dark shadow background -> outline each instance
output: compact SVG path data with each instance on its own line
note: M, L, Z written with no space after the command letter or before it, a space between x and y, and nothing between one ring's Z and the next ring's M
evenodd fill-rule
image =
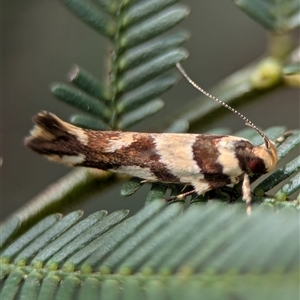
M107 41L75 17L60 1L38 0L19 1L15 0L2 0L2 70L1 149L3 164L1 171L1 218L5 217L24 204L54 181L69 171L67 167L49 162L23 147L23 140L32 127L31 117L42 109L56 113L66 121L74 109L54 99L49 92L49 85L55 81L66 81L66 75L74 62L101 78L103 71L103 62L107 47ZM207 89L246 64L259 57L267 50L267 31L243 13L230 0L198 1L181 1L188 4L192 10L188 19L180 25L190 31L192 37L185 45L191 55L183 64L190 76L203 87ZM299 89L284 89L268 95L259 101L240 110L256 124L262 128L285 124L291 129L299 127ZM110 211L120 208L129 208L134 211L143 206L143 196L149 187L145 186L135 197L123 198L119 195L119 187L102 195L97 195L87 203L81 206L87 213L103 208ZM199 95L194 89L182 80L177 86L162 96L167 105L160 113L140 125L137 130L142 131L152 124L169 116L175 108L179 108ZM224 126L237 130L244 127L243 122L235 116L229 114L212 127Z

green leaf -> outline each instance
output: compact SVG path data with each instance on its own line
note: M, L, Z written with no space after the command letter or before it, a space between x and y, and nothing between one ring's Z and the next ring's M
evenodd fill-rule
M61 279L59 276L50 273L44 277L43 282L40 289L39 298L37 299L55 299L56 294L58 287L60 284Z
M40 272L36 271L32 271L28 276L26 279L26 280L22 289L22 293L20 298L21 300L32 299L36 299L39 293L40 289L41 280L43 279L43 275Z
M44 234L40 235L20 251L13 259L14 263L18 265L23 265L29 263L32 257L42 250L51 240L56 238L77 222L84 212L80 211L76 211L71 213L55 223L52 227L45 231Z
M158 111L162 109L164 105L164 102L160 99L154 99L149 102L143 106L128 113L122 116L122 117L119 122L119 129L123 130L124 129L136 124L137 123L142 120L154 114Z
M139 22L138 26L134 26L130 27L125 31L120 36L119 42L122 49L127 49L153 38L167 31L176 25L184 19L189 14L189 10L186 6L180 5L175 5L166 9L147 19L143 22Z
M167 189L167 186L163 184L159 183L153 183L150 192L148 194L146 199L146 203L152 202L153 200L162 199L163 199Z
M118 113L125 113L139 107L143 105L149 101L155 98L172 87L178 82L179 78L178 74L174 72L170 73L169 72L166 74L164 74L137 88L125 94L119 98L117 106Z
M171 50L155 58L139 67L134 68L134 69L127 72L120 78L118 85L118 92L127 92L139 86L165 72L170 69L178 62L188 57L188 55L186 51L182 49L177 49L175 50Z
M85 300L99 299L99 293L101 289L101 282L95 278L88 278L83 282L81 284L81 288L79 291L79 299L87 299Z
M105 120L109 120L110 112L109 108L95 98L92 97L80 90L67 85L59 83L54 83L56 84L52 84L51 90L54 95L59 99L65 102L81 109Z
M18 238L16 243L13 245L18 245L18 247L15 247L11 246L7 247L5 251L2 252L2 257L4 257L9 261L13 258L24 248L32 242L36 240L39 236L55 224L60 220L61 216L60 214L55 214L47 217L43 219L43 220L36 224L36 226L26 232L23 236ZM4 229L2 232L7 234L9 231ZM14 221L17 218L11 218L10 222ZM20 224L20 219L19 222Z
M189 128L189 123L185 120L179 119L176 121L171 125L164 130L164 132L175 133L183 133L187 132Z
M122 196L126 197L131 195L135 193L142 185L143 184L142 182L143 180L139 178L135 177L132 177L131 179L124 183L122 187L120 192Z
M92 1L84 0L61 0L66 6L82 20L87 24L100 33L108 37L112 37L116 30L116 23L110 19L99 9L98 9L96 5L93 5Z
M5 279L6 282L4 287L2 288L0 296L3 299L14 299L17 293L18 293L18 289L22 286L22 282L27 274L21 270L19 269L14 269L16 270L12 270Z
M109 125L100 120L93 117L81 115L72 115L70 119L71 123L77 126L88 129L101 130L108 130L110 129Z
M20 220L16 217L12 217L9 222L6 223L2 226L0 228L1 235L0 236L0 248L2 248L7 242L10 237L17 231L20 226Z
M189 36L186 32L180 31L168 36L161 37L149 42L144 43L138 47L136 47L125 52L124 55L121 55L118 64L119 70L124 72L150 60L170 50L180 46L184 43Z
M99 211L89 216L89 217L78 223L73 227L73 235L68 232L62 234L49 245L52 251L43 251L43 250L39 252L31 263L33 265L43 265L44 261L48 260L51 256L53 258L48 262L48 266L54 262L58 265L60 263L59 259L54 259L53 257L57 257L63 251L64 256L68 256L68 246L66 247L66 243L72 244L76 240L77 245L81 245L81 242L77 240L83 235L88 239L89 233L93 228L96 224L101 228L99 224L102 220L108 213L105 211Z
M44 258L44 265L39 267L28 262L37 260L38 252L33 253L28 257L25 250L30 242L19 244L28 233L10 242L9 248L19 248L24 255L19 258L27 263L21 267L13 262L1 264L1 299L14 299L18 296L24 299L63 299L99 299L99 294L103 300L112 299L172 299L180 299L184 296L190 300L198 300L200 294L207 299L229 299L234 295L240 299L248 299L250 294L257 299L295 299L298 294L299 244L297 238L299 227L299 214L288 212L275 213L256 209L249 219L244 210L234 206L217 205L213 203L206 205L194 205L184 211L181 203L165 205L163 201L153 201L135 215L125 220L122 216L124 211L117 211L104 217L103 212L96 213L81 221L66 228L63 235L49 236L48 231L44 231L36 241L37 247L44 253L50 253ZM57 244L61 250L68 246L68 260L56 270L47 268L55 255ZM30 231L43 232L38 227L43 225L43 220ZM79 233L78 238L72 239L84 223L85 228ZM85 231L94 232L83 241ZM93 218L93 225L94 229L87 226ZM65 267L71 264L75 267L72 270ZM79 215L76 211L68 216ZM48 239L48 243L41 242ZM118 214L121 218L115 218Z
M77 88L70 87L64 84L55 84L52 88L52 92L57 98L91 115L75 115L71 120L74 125L97 130L108 130L125 129L139 122L158 111L162 106L161 100L156 100L162 93L176 84L178 76L171 74L162 74L175 66L176 63L186 58L187 54L186 50L179 48L189 37L184 31L167 32L179 23L188 15L189 11L186 6L175 4L178 0L123 1L91 0L61 0L69 8L82 20L110 40L109 55L106 59L108 68L103 82L84 69L76 66L70 71L69 79ZM137 117L138 112L143 112L141 117Z
M101 235L117 224L127 216L129 210L120 210L122 211L117 211L110 214L105 218L98 220L95 224L91 225L88 229L81 232L71 241L64 238L60 238L59 243L60 251L49 256L49 252L45 253L47 256L46 258L51 257L48 261L47 264L48 267L55 265L63 265L65 270L69 271L74 269L75 267L71 262L65 263L66 260L73 255L75 249L79 250L85 245L94 240L97 236ZM35 259L41 259L45 261L45 255L39 254ZM65 247L60 246L67 243L66 242L70 242ZM76 227L80 228L83 226L79 225Z
M72 276L68 276L64 278L63 278L60 283L59 288L57 291L56 298L59 299L71 300L75 298L77 293L77 289L79 289L81 281L78 277Z
M160 11L166 7L167 7L177 2L179 2L179 0L150 0L146 1L141 1L125 10L124 15L122 19L122 25L123 27L127 27L129 25L136 23L140 21L146 17L150 16L155 13Z
M300 173L298 173L289 181L277 192L275 196L280 200L286 200L286 196L287 197L294 193L299 191L300 187ZM285 199L282 199L283 198Z
M300 74L300 62L296 62L292 64L290 64L288 65L283 68L283 73L286 75Z
M278 149L278 158L279 160L286 156L292 149L299 145L300 141L300 130L295 130L291 132L291 134L284 140L284 144L283 142Z
M300 86L300 62L295 62L293 63L288 65L283 68L283 72L284 76L283 78L285 82L287 85L299 88Z
M180 213L182 212L182 205L179 203L174 203L169 209L161 211L159 215L157 215L147 222L147 223L143 230L137 230L134 236L129 237L122 243L122 247L120 247L113 253L112 253L105 258L101 264L100 270L110 270L110 272L114 272L120 269L120 273L133 273L135 270L134 266L128 263L128 257L131 253L136 252L137 248L140 244L149 242L147 241L155 231L161 230L174 218ZM125 267L126 271L123 271Z
M103 101L108 101L107 96L106 94L105 96L105 90L98 79L96 78L90 73L81 67L75 65L71 70L69 74L69 78L72 83L79 88L91 96Z
M297 0L288 0L290 1L282 0L233 0L235 4L247 14L266 28L272 31L288 31L297 27L300 25L300 2Z
M111 252L112 249L116 249L120 247L127 239L156 216L161 211L165 204L165 202L161 201L156 201L151 203L145 208L140 211L133 217L127 219L122 223L119 224L103 235L98 237L86 247L74 254L65 264L72 264L76 266L80 267L81 271L88 273L92 272L94 268L98 269L101 267L103 273L109 273L112 271L109 269L105 269L101 263ZM102 247L98 248L101 243Z

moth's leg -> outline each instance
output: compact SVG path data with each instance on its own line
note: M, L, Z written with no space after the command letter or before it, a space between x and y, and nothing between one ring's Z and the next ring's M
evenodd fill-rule
M276 142L280 144L285 141L285 139L293 134L293 131L289 130L290 131L285 132L282 136L276 139Z
M143 184L147 183L151 183L152 182L146 179L145 180L141 180L140 183Z
M180 200L196 192L196 190L194 189L192 190L187 192L174 196L172 196L166 199L167 202L175 201L176 200Z
M185 184L181 191L182 192L191 184Z
M245 173L244 175L242 187L243 199L245 201L246 205L246 211L249 216L251 213L251 193L250 182L249 175Z

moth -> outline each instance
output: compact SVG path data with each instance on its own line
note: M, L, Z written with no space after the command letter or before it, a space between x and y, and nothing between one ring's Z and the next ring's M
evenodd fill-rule
M148 182L158 182L189 185L194 188L190 191L181 193L177 198L182 198L194 193L201 195L213 189L222 187L229 184L235 184L242 181L242 190L243 198L246 202L248 212L250 212L251 193L249 176L253 174L263 174L273 171L278 160L276 146L263 132L244 116L222 101L209 94L192 81L178 62L177 67L186 79L198 90L227 108L242 118L246 123L260 134L263 140L263 145L255 146L248 140L240 137L225 135L199 134L153 133L110 131L97 131L80 128L63 121L53 114L48 112L41 112L33 118L35 125L30 136L25 139L25 145L34 151L45 156L50 160L72 166L81 166L121 173L141 178Z

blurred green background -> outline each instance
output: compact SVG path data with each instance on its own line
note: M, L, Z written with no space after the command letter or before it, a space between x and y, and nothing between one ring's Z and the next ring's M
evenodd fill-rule
M49 86L54 81L66 81L66 75L75 62L100 78L104 72L104 56L107 51L107 41L87 26L79 21L60 1L32 0L23 1L11 0L2 0L2 76L1 121L2 131L1 156L3 160L1 171L1 215L2 219L24 204L54 181L69 171L67 167L52 163L33 153L23 146L23 140L32 127L31 117L41 110L47 110L55 113L66 121L74 109L56 100L50 95ZM267 49L268 32L238 9L231 0L197 1L181 1L191 8L190 16L179 26L186 28L191 34L191 38L185 45L191 56L183 64L188 73L200 86L207 89L246 64L260 57ZM299 90L290 88L269 94L253 104L244 107L239 110L261 128L283 124L291 129L299 127ZM133 197L123 198L119 195L119 187L96 196L90 201L81 206L87 213L100 209L114 210L120 208L129 208L133 212L144 205L143 196L150 187L146 186ZM183 80L174 88L162 96L167 105L160 113L137 126L133 129L140 131L149 131L149 126L170 116L176 107L178 109L199 95L192 87ZM224 126L237 130L245 127L243 122L231 113L208 128Z

